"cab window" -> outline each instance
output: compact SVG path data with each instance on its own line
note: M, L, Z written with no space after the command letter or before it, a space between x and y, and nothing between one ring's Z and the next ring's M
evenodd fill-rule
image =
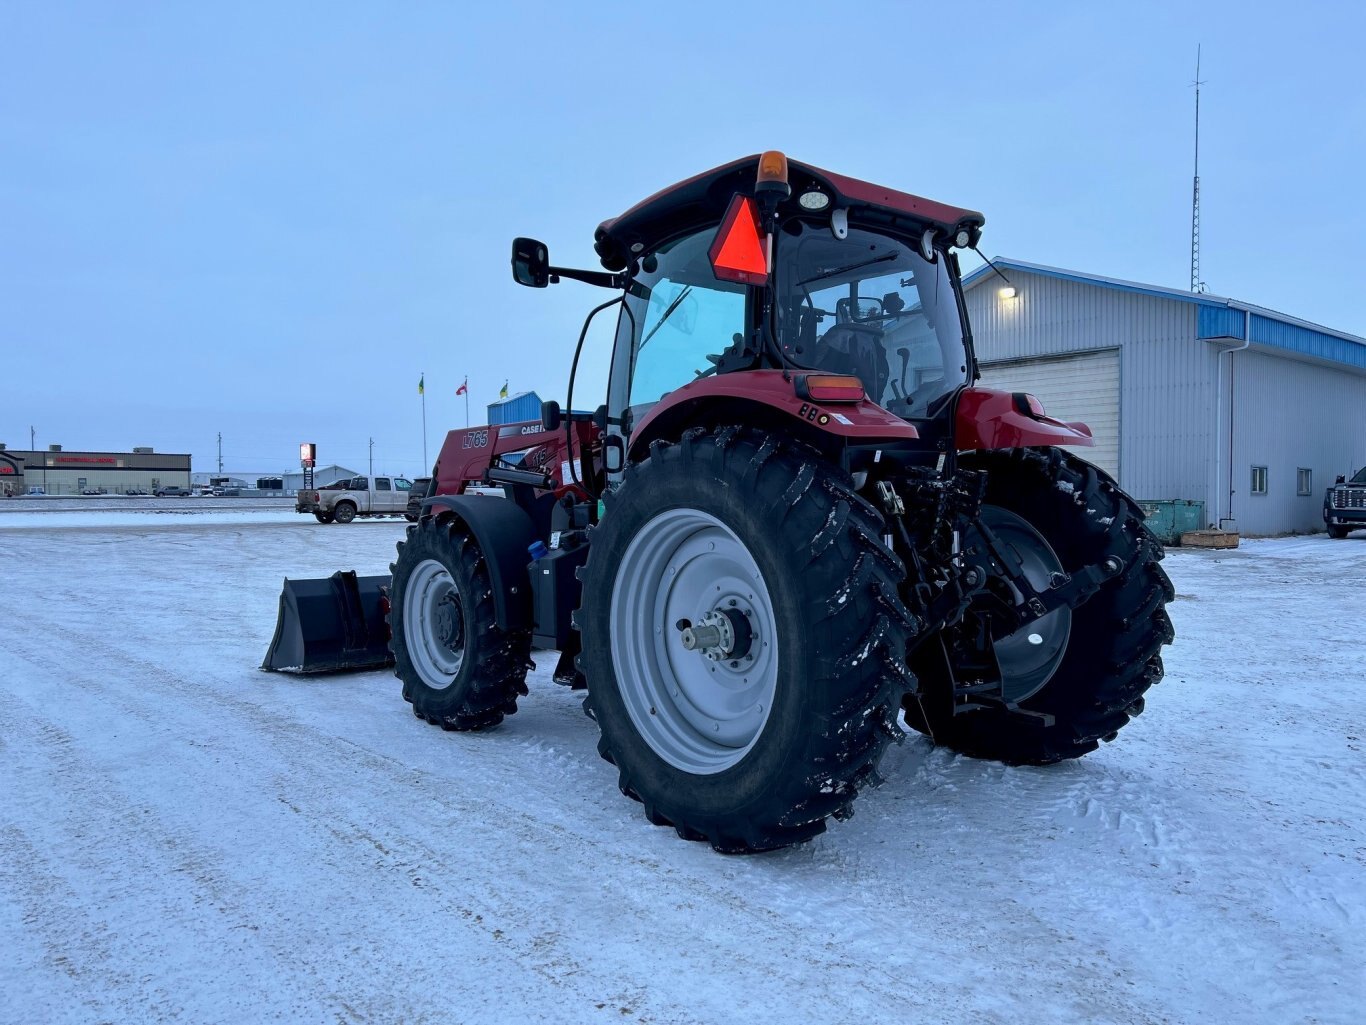
M715 279L707 252L715 233L714 227L665 245L646 259L628 297L629 315L622 318L631 335L632 358L628 404L634 409L651 405L668 393L714 370L715 363L707 357L718 356L745 336L747 287Z

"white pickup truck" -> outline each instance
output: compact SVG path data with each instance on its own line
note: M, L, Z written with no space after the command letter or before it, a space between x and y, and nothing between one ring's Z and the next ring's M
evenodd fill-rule
M360 476L335 482L320 489L299 491L296 502L296 512L314 515L319 523L349 523L358 517L405 516L413 482L403 478Z

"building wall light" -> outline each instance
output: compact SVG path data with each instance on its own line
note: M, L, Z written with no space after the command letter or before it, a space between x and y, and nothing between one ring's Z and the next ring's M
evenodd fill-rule
M1017 293L1017 289L1013 286L1004 286L999 291L999 296L1003 299L1012 299L1016 297Z

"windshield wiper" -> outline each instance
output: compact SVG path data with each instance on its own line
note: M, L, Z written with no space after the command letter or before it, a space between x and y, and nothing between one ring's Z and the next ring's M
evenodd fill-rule
M882 262L896 259L899 255L899 251L893 250L886 254L875 257L869 260L853 264L811 277L802 281L797 282L798 287L829 278L837 276Z
M641 342L638 350L643 349L648 342L669 318L691 291L693 286L687 285L679 293L667 308L659 321L651 329Z

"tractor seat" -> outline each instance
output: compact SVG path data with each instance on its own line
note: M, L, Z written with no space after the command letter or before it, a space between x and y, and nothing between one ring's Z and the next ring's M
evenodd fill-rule
M819 369L832 373L853 375L861 380L869 397L876 401L882 396L890 376L890 368L883 343L884 331L879 327L849 324L837 324L826 331L818 341L813 363Z

